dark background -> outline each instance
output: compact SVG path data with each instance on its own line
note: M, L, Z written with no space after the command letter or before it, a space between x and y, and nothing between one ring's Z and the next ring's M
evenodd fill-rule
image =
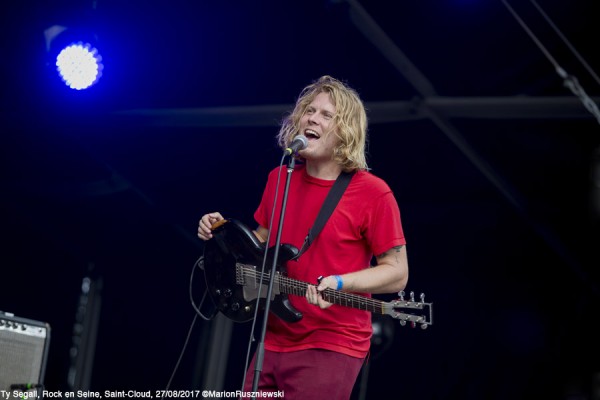
M2 252L0 310L51 324L52 336L45 383L50 390L68 389L69 355L83 277L90 277L101 301L88 386L92 390L159 390L167 387L194 317L189 292L191 272L204 247L195 235L198 218L214 210L251 224L268 171L279 164L281 152L275 144L278 123L304 86L325 73L347 82L361 94L370 116L369 162L373 172L387 181L398 199L407 237L410 268L409 291L422 292L434 303L434 325L427 330L403 328L389 318L382 320L392 336L374 347L364 383L356 386L355 400L364 389L368 398L437 399L598 399L600 376L599 309L600 123L564 83L553 64L501 1L328 1L324 0L248 1L22 1L2 4L1 188ZM600 69L596 1L512 1L514 8L557 64L574 76L597 105L600 82L592 71ZM236 391L243 375L249 324L230 325L197 320L170 388L201 389L217 386ZM55 23L93 29L106 65L100 82L88 91L77 92L62 87L47 62L42 31ZM197 302L202 295L203 278L198 272L191 283ZM223 351L221 370L208 357L217 344ZM543 17L534 4L546 12L560 34Z

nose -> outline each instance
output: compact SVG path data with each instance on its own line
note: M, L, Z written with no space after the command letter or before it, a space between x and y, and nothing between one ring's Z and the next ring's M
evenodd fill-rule
M312 124L317 124L317 113L313 113L308 115L308 122Z

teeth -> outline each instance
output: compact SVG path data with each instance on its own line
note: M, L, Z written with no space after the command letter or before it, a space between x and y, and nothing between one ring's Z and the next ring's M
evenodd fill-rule
M305 131L305 135L308 136L312 136L318 138L320 138L319 134L316 132L312 130L309 129Z

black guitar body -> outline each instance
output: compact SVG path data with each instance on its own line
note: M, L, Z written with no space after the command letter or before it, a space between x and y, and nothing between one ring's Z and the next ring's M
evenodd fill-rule
M251 320L254 316L257 304L264 311L268 282L265 282L261 292L261 299L244 299L244 285L236 283L236 264L239 263L256 266L257 270L261 269L265 245L259 241L250 229L237 220L229 219L219 227L213 230L213 238L205 243L204 254L204 272L209 296L215 304L216 308L226 316L236 322L245 322ZM296 322L302 319L302 314L290 304L287 294L281 293L276 295L270 305L270 311L286 322ZM288 244L282 244L279 249L277 271L282 274L286 273L283 265L298 254L298 249ZM270 275L275 248L271 248L265 269L265 274Z

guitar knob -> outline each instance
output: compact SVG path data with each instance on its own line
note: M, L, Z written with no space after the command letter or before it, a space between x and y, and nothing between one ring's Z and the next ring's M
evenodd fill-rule
M227 298L231 297L233 293L232 293L231 289L227 288L224 292L224 296Z
M238 302L234 302L231 306L231 310L234 311L238 311L240 308L240 304Z

